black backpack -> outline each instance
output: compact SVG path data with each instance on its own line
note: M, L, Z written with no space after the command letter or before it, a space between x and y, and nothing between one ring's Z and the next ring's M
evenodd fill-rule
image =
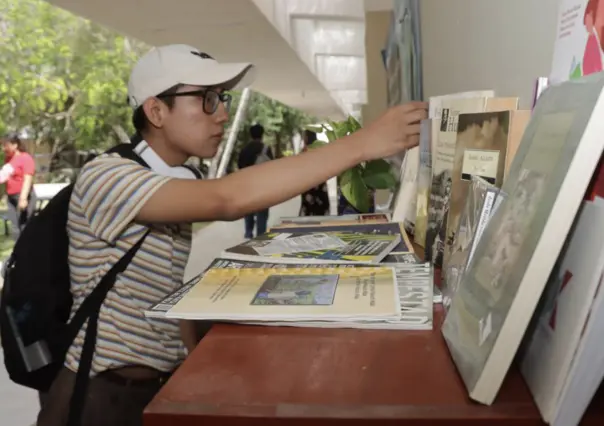
M29 221L20 236L8 261L0 302L0 333L6 369L13 382L44 392L48 390L64 363L66 353L84 323L88 321L71 407L69 424L79 423L96 340L98 314L103 301L113 285L118 274L124 271L142 244L149 231L112 267L69 321L73 300L70 290L70 275L68 257L69 241L66 228L70 198L73 188L73 183L63 189L49 201L46 207ZM144 166L149 167L140 157L133 152L131 144L121 144L109 150Z

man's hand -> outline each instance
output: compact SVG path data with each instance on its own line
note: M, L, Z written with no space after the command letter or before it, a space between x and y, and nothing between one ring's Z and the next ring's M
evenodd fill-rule
M370 160L389 157L407 149L417 146L419 142L420 122L428 117L428 104L424 102L411 102L390 108L379 118L357 133L361 136L355 141L363 152L363 156L366 160Z
M20 198L18 202L18 208L23 211L24 211L27 209L28 205L28 200L26 199L22 199Z

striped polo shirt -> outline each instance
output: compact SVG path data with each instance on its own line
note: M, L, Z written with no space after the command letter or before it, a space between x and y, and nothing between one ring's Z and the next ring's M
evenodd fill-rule
M128 268L118 277L114 287L109 293L100 311L98 334L91 375L95 375L103 371L130 365L143 365L167 372L174 370L184 358L185 352L177 321L145 318L144 310L181 286L191 244L191 224L154 225ZM84 166L76 182L70 202L67 228L70 242L69 259L71 278L71 289L74 299L73 314L107 272L143 235L147 228L133 221L139 210L158 188L170 179L116 154L104 154ZM67 368L77 371L85 334L84 326L67 353L65 364Z

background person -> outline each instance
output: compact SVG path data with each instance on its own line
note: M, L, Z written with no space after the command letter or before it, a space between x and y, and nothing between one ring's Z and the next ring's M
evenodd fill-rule
M238 167L241 169L266 162L275 159L271 149L263 143L264 130L263 126L257 124L250 127L250 141L241 151L238 158ZM254 238L254 228L256 231L256 236L264 234L267 229L267 225L269 214L269 209L265 209L245 216L244 220L245 224L245 238L250 239Z
M303 193L301 197L301 206L299 216L322 216L329 215L330 211L330 204L327 183L325 182ZM303 152L307 151L309 146L317 140L317 136L315 132L306 129L303 134Z
M33 182L35 171L35 162L32 156L27 152L21 139L16 135L10 135L1 142L5 158L5 164L0 171L0 183L6 183L7 205L7 209L8 219L11 223L10 229L12 238L16 241L25 225L35 212L36 204L36 200L33 188Z

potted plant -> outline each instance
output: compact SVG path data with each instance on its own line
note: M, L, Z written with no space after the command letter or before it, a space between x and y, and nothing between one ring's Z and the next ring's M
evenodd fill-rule
M338 185L339 191L347 203L358 213L370 213L375 208L374 197L375 191L379 189L392 189L396 186L397 180L388 162L382 159L378 159L362 163L345 171L338 176ZM317 133L325 133L329 142L335 141L360 129L361 125L354 117L350 116L346 120L338 122L330 121L320 126L310 126L306 128ZM308 148L311 149L327 144L322 141L316 141ZM345 207L337 209L341 214L348 211Z

